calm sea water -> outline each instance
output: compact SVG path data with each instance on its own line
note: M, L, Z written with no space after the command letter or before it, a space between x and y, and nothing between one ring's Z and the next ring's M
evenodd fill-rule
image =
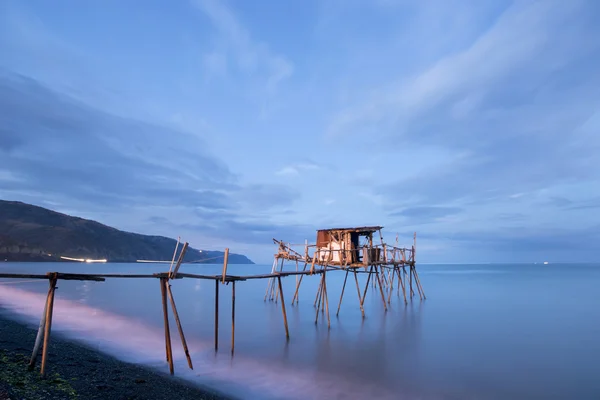
M295 284L295 276L283 279L291 339L286 343L280 304L263 301L267 281L255 280L236 283L236 318L235 355L231 357L231 286L220 286L220 346L218 354L214 350L214 281L174 280L172 287L194 363L194 371L188 370L175 327L171 324L177 375L243 398L266 399L600 399L600 265L422 265L418 266L427 301L415 299L406 306L395 294L388 312L384 312L379 292L369 290L365 303L366 319L361 317L354 281L349 279L339 317L334 317L344 277L342 272L328 273L329 304L331 311L331 330L321 318L316 326L314 303L319 277L307 277L302 283L299 306L290 306ZM53 329L125 360L142 363L166 371L159 282L155 279L109 279L100 283L59 281ZM22 282L2 280L0 284L0 307L16 312L23 319L37 324L42 312L48 282ZM0 272L22 272L151 273L166 270L165 265L105 264L1 263ZM231 265L228 273L241 275L269 272L271 265ZM219 273L222 266L184 265L181 271L208 274Z

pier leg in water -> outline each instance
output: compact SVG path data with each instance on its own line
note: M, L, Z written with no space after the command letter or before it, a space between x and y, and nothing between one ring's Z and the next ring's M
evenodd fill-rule
M419 291L420 296L422 300L425 299L426 299L424 291L420 282L420 279L417 272L416 267L413 266L414 272L415 282Z
M234 353L235 341L235 279L232 283L232 328L231 347L231 351L232 357Z
M304 275L301 275L296 286L295 293L292 302L292 307L295 299L296 303L297 304L299 300L299 296L298 294L300 285L301 285ZM305 261L304 267L302 271L305 272L308 264Z
M326 282L326 269L323 274L323 294L325 298L325 304L327 317L328 325L328 329L330 329L330 316L329 309L328 298Z
M172 292L171 286L166 279L166 288L169 298L174 316L182 344L184 352L186 356L189 368L193 370L193 366L191 358L185 337L176 306Z
M410 294L411 300L414 295L413 287L412 282L413 284L413 269L411 265L409 268L409 280Z
M34 346L28 367L28 370L31 371L34 369L38 354L41 347L43 337L46 323L46 315L48 307L48 303L52 289L52 284L50 280L49 284L49 288L45 305L43 313L41 317L39 326Z
M57 281L56 274L52 274L54 275L50 278L50 287L49 294L47 299L46 318L44 333L43 346L42 351L41 372L41 376L45 379L46 373L46 367L48 355L48 349L50 337L52 320L53 312L54 298Z
M336 314L337 317L339 314L340 309L344 293L348 275L349 274L349 270L346 270L346 272L345 277L339 302L338 307Z
M365 315L364 310L362 303L363 303L362 300L360 290L360 286L358 280L356 269L356 267L353 271L354 276L356 284L357 292L359 300L360 310L361 308L362 317L364 318Z
M399 267L397 270L397 271L399 282L402 289L405 303L405 304L409 303L407 302L405 286L404 282L402 278L402 273Z
M371 277L373 267L371 266L369 270L368 275L367 281L365 287L361 301L361 310L363 310L365 298L366 298L366 294L368 289ZM364 316L364 310L363 312L363 318Z
M165 278L160 278L161 289L161 293L163 309L164 320L165 338L165 342L167 359L169 366L170 374L173 375L174 373L174 369L172 353L171 341L169 325L168 312L167 299L166 290L166 286L168 283Z
M215 326L214 338L215 348L215 352L218 351L218 335L219 313L219 280L215 278L215 322L214 326Z
M289 331L287 317L285 305L283 292L282 287L281 278L279 275L277 278L278 281L279 291L281 294L281 301L284 324L286 334L286 338L289 342Z
M382 299L384 305L384 309L387 313L387 305L384 293L384 291L381 280L378 267L374 267L375 271L375 273L379 287Z

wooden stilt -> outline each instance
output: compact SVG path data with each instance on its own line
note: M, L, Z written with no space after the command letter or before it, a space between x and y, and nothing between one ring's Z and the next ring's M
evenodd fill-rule
M361 301L361 308L364 307L364 303L366 296L367 291L370 281L373 267L371 266L369 270L368 275L367 281L365 287Z
M416 267L412 267L414 268L414 273L415 281L421 297L421 299L426 299L426 297L424 291L420 282L420 279L417 272Z
M185 337L176 306L172 292L171 286L166 279L165 284L168 295L171 305L182 344L184 352L186 356L189 368L193 370L193 366L191 358Z
M166 286L168 283L165 278L160 278L161 289L161 293L163 309L164 320L165 338L166 354L169 365L170 374L173 375L174 373L174 368L172 352L170 332L169 325L168 311L166 290Z
M363 319L365 315L364 311L363 304L360 291L360 286L358 280L356 269L353 270L355 271L353 271L356 284L357 292L359 300L360 309L362 314Z
M50 295L52 290L52 285L49 281L49 288L45 304L43 313L41 317L39 326L35 341L34 346L28 367L28 370L31 371L34 369L39 352L41 347L45 329L46 321L46 317Z
M318 310L320 307L320 303L322 291L322 276L319 282L319 285L315 300L314 305ZM318 302L318 306L317 304Z
M218 341L219 335L218 336L219 327L218 329L219 323L219 280L215 278L215 321L214 325L215 329L214 335L215 351L218 351Z
M326 272L324 272L323 275L323 294L325 298L325 305L327 318L328 324L328 328L330 328L330 317L329 308L327 291L326 280Z
M282 287L281 279L278 275L277 279L278 281L279 291L281 294L281 302L284 324L286 335L286 339L289 340L289 331L287 317L284 299Z
M318 319L319 313L321 309L321 306L323 294L323 277L321 277L321 278L318 291L318 303L316 309L316 313L315 324L317 324L318 323Z
M41 376L45 379L46 373L46 368L48 356L48 350L51 330L53 311L54 300L57 281L56 273L50 279L50 286L49 293L47 301L46 316L44 331L43 346L42 351L41 372Z
M414 296L413 285L413 278L412 274L413 270L411 265L409 268L409 278L410 296L411 298Z
M231 352L232 356L234 354L235 340L235 282L236 284L235 279L232 283L232 326L231 347Z
M269 278L267 287L264 299L264 301L266 301L272 291L273 283L273 278ZM276 269L276 267L278 264L278 259L276 255L272 266L271 274L275 273Z
M345 277L339 302L336 314L337 317L339 314L340 309L344 293L348 275L349 274L349 270L346 270L346 272Z
M292 300L292 305L294 304L294 300L298 303L299 296L298 294L300 285L301 285L304 275L301 275L296 286L295 292L294 296ZM305 261L304 267L302 271L306 271L307 265L308 265Z
M415 267L415 271L416 277L418 281L419 286L421 287L421 290L423 294L423 298L426 299L426 298L423 287L420 281L420 277L417 272Z
M397 272L400 285L402 288L405 304L409 303L407 301L405 286L402 276L403 272L400 271L400 269L398 269Z
M384 293L384 290L381 281L379 270L377 266L374 267L375 271L375 276L376 276L380 291L384 307L384 311L388 312L387 311L387 305Z

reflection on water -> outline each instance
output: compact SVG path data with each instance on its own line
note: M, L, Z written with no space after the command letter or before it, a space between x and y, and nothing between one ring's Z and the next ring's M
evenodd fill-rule
M600 281L600 269L588 266L429 266L421 267L421 278L429 300L405 305L395 292L387 313L383 311L380 294L370 290L365 301L366 318L362 319L357 296L346 292L339 317L335 316L344 274L327 274L332 328L327 330L326 318L314 323L316 309L313 305L319 279L304 279L300 292L300 304L287 307L291 339L286 342L280 304L263 301L265 281L249 281L236 284L236 354L230 358L231 320L231 286L220 286L220 352L214 354L214 282L187 279L172 281L172 287L195 366L195 371L188 371L177 333L173 335L176 374L247 398L308 399L416 398L421 399L472 398L481 399L528 398L599 398L600 386L596 379L596 355L600 353L598 312L600 300L595 291ZM105 282L59 281L53 330L75 337L128 361L142 362L165 371L160 288L156 279L109 279ZM0 285L0 306L13 310L33 323L39 322L47 289L45 282L25 282L20 284ZM1 272L46 272L51 269L67 272L156 272L165 266L150 265L4 264ZM241 275L268 271L271 266L230 266L230 273ZM185 266L186 272L218 273L221 266ZM283 279L287 299L293 293L295 278ZM565 275L562 268L569 268L571 273ZM570 293L562 298L556 293Z

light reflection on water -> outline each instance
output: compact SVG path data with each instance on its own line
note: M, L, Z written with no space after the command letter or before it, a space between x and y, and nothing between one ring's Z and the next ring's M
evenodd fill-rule
M594 294L600 279L600 268L589 266L540 266L528 265L442 266L420 266L422 282L428 297L426 302L414 301L407 306L394 295L388 313L383 312L380 294L370 290L365 303L366 319L361 318L355 287L347 286L339 318L335 316L344 274L328 273L328 283L331 330L322 318L316 326L313 304L318 283L317 277L303 279L299 306L290 306L295 284L295 278L283 279L291 338L286 343L280 305L263 301L267 281L240 281L236 286L236 350L234 359L230 359L231 286L220 286L220 352L215 356L213 348L214 318L214 282L185 279L171 283L195 366L193 373L187 370L176 329L172 328L177 374L249 398L439 399L454 398L496 399L513 398L593 398L600 393L600 385L596 379L596 355L600 353L600 297ZM53 328L126 360L145 363L165 371L160 288L157 279L109 279L105 282L59 281ZM47 282L0 285L0 305L18 312L34 323L41 315ZM145 273L163 271L164 265L99 264L18 264L2 263L1 272L86 272ZM271 266L234 266L228 272L239 275L268 272ZM186 266L181 272L220 273L220 266Z

